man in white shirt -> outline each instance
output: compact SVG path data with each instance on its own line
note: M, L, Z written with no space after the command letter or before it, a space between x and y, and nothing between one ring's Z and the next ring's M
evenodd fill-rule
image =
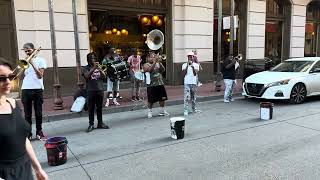
M22 89L22 101L24 108L25 118L31 126L32 122L32 104L34 105L34 109L36 121L36 137L39 139L44 139L45 137L42 131L42 113L43 95L43 91L44 87L43 82L44 69L46 69L46 63L44 59L40 57L35 57L29 61L29 66L24 72L24 76L21 89ZM33 43L25 43L23 48L27 56L29 56L33 53L35 49ZM29 135L29 139L33 138L32 137L32 130Z
M197 74L199 71L199 64L193 62L193 58L194 54L193 52L189 52L187 56L188 58L188 62L183 64L182 67L182 73L184 76L184 115L187 116L189 112L189 100L191 100L192 108L193 112L196 113L200 112L200 110L197 110L196 103L196 98L197 84L198 80L197 78Z

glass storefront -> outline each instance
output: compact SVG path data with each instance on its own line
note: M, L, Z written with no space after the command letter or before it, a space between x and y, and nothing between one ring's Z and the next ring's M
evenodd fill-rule
M320 2L314 1L315 2L311 2L307 7L307 20L305 28L305 56L308 57L316 56L320 56L320 49L319 45L320 39L319 41L320 31Z
M278 64L289 56L289 47L287 47L287 43L288 45L291 38L286 35L290 33L283 33L290 28L289 24L290 20L290 3L286 0L266 0L266 17L265 40L265 57L269 58L273 60L273 64Z
M146 43L147 35L151 30L158 29L166 36L166 30L167 26L166 13L162 10L166 8L166 2L163 0L119 0L112 3L106 3L100 0L89 0L89 28L90 50L96 52L101 61L106 54L104 46L107 44L115 48L116 53L120 55L125 62L132 53L132 49L136 49L138 54L142 57L142 62L145 62L147 53L150 51ZM165 42L160 53L165 54L167 53ZM128 5L134 3L138 5L137 7L127 7ZM160 9L158 10L150 11L150 9L155 7ZM165 61L163 65L167 65Z
M237 18L237 23L238 25L234 33L236 34L234 40L234 50L233 48L234 55L238 55L240 53L244 53L245 51L242 47L246 48L245 47L245 43L246 42L241 39L245 33L246 10L245 5L246 7L246 2L243 0L235 0L235 11L234 13ZM218 0L215 0L214 3L214 36L213 52L214 52L214 61L215 72L217 72L217 65L218 59L217 61L218 51L217 47L218 39ZM229 55L230 47L230 42L232 38L230 36L230 29L231 28L227 29L222 28L221 37L221 58L223 59ZM223 0L222 3L222 16L224 17L228 17L231 15L231 11L230 0ZM223 23L222 26L224 26Z

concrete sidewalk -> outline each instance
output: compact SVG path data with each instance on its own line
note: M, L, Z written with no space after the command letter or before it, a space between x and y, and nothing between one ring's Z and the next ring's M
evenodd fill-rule
M73 96L64 96L63 99L64 110L53 110L53 99L44 99L43 110L43 121L46 122L67 119L82 117L86 116L89 114L85 111L78 113L70 112L71 107L73 103ZM112 105L108 107L103 107L103 113L114 113L134 110L138 110L146 107L146 103L147 97L146 92L146 88L141 89L141 96L146 101L138 102L131 102L131 89L124 89L120 90L120 95L124 98L119 100L120 106L116 106ZM206 83L198 88L198 101L200 102L213 100L217 99L222 98L223 94L223 89L219 92L214 91L213 83ZM168 100L166 103L167 106L174 105L183 104L183 86L166 86L168 96ZM242 92L242 80L237 80L237 84L234 91L235 94L238 94ZM20 101L20 107L23 108L23 107Z

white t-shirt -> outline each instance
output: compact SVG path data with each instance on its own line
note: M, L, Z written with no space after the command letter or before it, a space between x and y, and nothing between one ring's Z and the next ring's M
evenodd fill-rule
M195 84L196 86L197 82L197 75L194 75L193 72L192 67L189 65L188 67L188 63L184 63L182 66L182 70L186 70L184 69L188 68L187 71L187 72L184 78L184 84ZM194 65L195 70L199 71L199 64L195 63L192 63L193 67Z
M36 74L35 70L33 69L32 65L29 64L29 67L25 70L24 74L25 76L23 80L21 89L44 89L43 80L43 78L39 79ZM44 59L40 57L37 57L32 60L36 68L37 67L39 69L46 69L46 63Z

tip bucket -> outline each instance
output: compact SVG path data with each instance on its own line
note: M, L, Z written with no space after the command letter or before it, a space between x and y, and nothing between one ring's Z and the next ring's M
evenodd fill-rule
M67 146L68 142L66 138L67 137L51 137L53 138L49 138L46 140L45 147L47 152L48 164L51 166L56 166L61 165L67 162Z
M273 110L274 104L270 102L261 102L260 105L260 119L265 120L271 120L273 117Z
M184 138L185 122L185 118L183 117L172 117L174 118L170 118L171 132L171 137L174 139L182 139Z

